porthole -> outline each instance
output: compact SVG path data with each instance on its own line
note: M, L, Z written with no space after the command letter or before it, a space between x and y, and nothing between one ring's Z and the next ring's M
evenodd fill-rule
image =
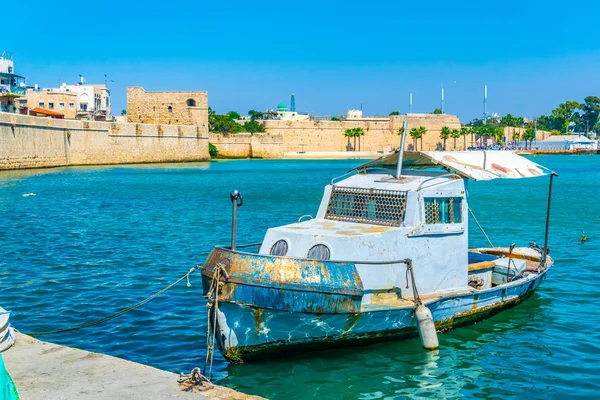
M270 253L270 255L279 256L285 256L287 253L288 249L288 245L286 241L284 240L278 240L272 247Z
M329 260L330 258L330 250L326 245L322 244L317 244L309 249L307 256L307 258L311 259L320 260Z

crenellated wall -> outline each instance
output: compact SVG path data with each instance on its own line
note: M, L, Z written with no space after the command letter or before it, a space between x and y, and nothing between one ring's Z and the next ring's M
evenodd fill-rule
M209 160L208 147L208 134L201 128L194 126L160 125L63 120L27 116L8 113L0 113L0 169L10 169L84 165L196 161Z

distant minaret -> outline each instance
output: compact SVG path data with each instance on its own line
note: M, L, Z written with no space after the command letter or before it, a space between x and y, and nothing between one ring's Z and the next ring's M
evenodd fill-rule
M411 92L409 95L409 113L412 113L413 98L413 94Z
M291 112L295 112L296 110L295 100L295 96L293 92L291 95L290 106L290 110Z
M484 88L484 121L487 122L487 85L485 85Z
M441 112L443 115L444 111L444 88L442 85L441 90Z

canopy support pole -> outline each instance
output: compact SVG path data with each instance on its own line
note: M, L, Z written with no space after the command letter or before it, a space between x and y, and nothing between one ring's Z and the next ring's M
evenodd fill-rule
M545 233L544 247L542 257L542 265L544 266L546 265L546 261L548 250L549 223L550 221L551 201L553 184L553 180L554 176L558 176L558 174L553 171L550 175L549 192L548 197L546 218Z
M401 137L401 141L398 156L398 161L397 165L396 178L400 178L402 171L403 154L404 154L405 143L407 132L408 127L408 123L405 119L405 121L403 121L403 132Z

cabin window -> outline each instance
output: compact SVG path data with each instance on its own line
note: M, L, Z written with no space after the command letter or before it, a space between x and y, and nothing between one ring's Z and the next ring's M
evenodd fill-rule
M404 217L406 206L406 192L390 190L347 187L334 186L332 190L326 213L325 218L333 220L389 226L401 226Z
M309 249L307 256L307 258L317 260L322 260L326 261L330 259L330 250L326 245L322 244L317 244Z
M445 224L462 223L462 197L450 197L448 198L424 198L425 210L425 224Z
M270 255L277 256L285 256L287 253L288 249L288 245L286 241L284 240L278 240L272 247L270 251Z

